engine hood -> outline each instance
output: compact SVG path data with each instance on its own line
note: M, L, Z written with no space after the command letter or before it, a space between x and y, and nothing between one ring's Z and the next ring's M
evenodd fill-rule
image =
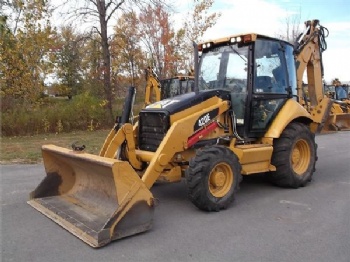
M159 111L167 113L171 115L201 103L215 96L219 97L225 100L230 100L230 92L223 90L204 90L206 91L201 91L197 93L193 92L184 94L170 98L159 101L149 105L144 109L141 110L141 112Z

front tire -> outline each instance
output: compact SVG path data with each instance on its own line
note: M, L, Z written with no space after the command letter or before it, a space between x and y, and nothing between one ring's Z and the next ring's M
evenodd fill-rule
M229 204L234 200L234 196L239 188L239 184L242 180L241 171L241 166L237 157L231 150L223 146L212 146L197 151L196 156L191 159L190 163L185 175L189 198L195 206L202 210L209 211L218 211L222 209L226 209Z
M271 163L276 167L276 171L268 173L268 177L271 182L278 186L296 188L304 186L311 181L315 168L315 164L317 160L317 148L314 135L305 124L295 122L288 125L279 138L274 141L274 149Z

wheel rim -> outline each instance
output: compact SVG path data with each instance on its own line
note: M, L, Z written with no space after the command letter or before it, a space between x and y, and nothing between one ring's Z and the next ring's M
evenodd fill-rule
M208 185L209 183L209 190L211 194L215 197L223 197L230 191L234 178L234 176L231 167L226 163L218 163L212 170L209 176Z
M294 172L301 176L302 175L306 172L309 166L311 156L311 152L309 144L304 140L298 140L294 146L292 151L291 162L292 160L292 165Z

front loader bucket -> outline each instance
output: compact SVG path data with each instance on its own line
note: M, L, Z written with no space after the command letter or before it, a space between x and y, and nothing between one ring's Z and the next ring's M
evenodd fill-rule
M325 133L337 131L341 131L350 130L350 113L339 113L335 114L331 114L328 118L323 128L322 132Z
M154 203L152 194L133 169L128 162L98 156L85 153L81 153L51 145L42 146L43 161L47 175L34 191L30 195L29 204L36 209L88 244L94 247L101 247L114 240L142 232L151 228L153 219Z
M341 131L350 130L350 113L340 113L335 115L335 125L337 128L337 129Z

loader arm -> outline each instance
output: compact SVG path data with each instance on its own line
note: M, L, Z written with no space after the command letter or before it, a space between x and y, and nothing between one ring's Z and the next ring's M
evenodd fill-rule
M218 115L220 115L228 110L230 106L228 101L224 101L217 97L213 97L211 100L213 105L195 113L188 114L188 116L177 120L173 123L155 153L147 153L150 163L142 176L142 181L145 183L146 187L150 189L154 183L177 152L180 152L186 150L194 144L193 140L198 141L193 135L199 131L197 130L193 130L193 127L200 116L201 116L218 108ZM103 148L107 148L106 149L101 156L110 158L114 158L121 146L125 140L128 148L128 159L131 165L136 169L141 169L142 163L139 159L146 158L140 155L145 155L146 153L138 150L138 155L135 150L135 142L133 138L132 126L130 124L126 124L116 132L112 130L107 139ZM208 132L212 131L209 126L212 121L203 126L203 129L208 129ZM176 172L182 172L177 167ZM207 132L201 132L205 134ZM171 172L175 172L173 169Z
M197 113L189 113L187 117L183 118L174 117L175 121L171 126L155 153L147 154L150 161L150 162L146 170L142 176L142 179L147 188L151 188L154 183L155 182L176 153L187 149L194 144L193 140L198 141L194 135L200 130L193 130L193 127L200 116L201 116L218 108L218 115L220 115L227 111L230 107L230 103L214 96L208 103L213 105L195 112ZM140 170L142 166L140 159L145 158L140 155L145 155L145 152L138 150L138 154L136 153L132 127L131 124L124 124L116 133L113 128L107 138L103 147L106 150L101 150L100 155L101 156L109 158L114 158L123 143L126 142L128 149L128 160L133 167ZM211 131L209 126L212 121L203 126L203 129L208 129L208 132ZM181 112L182 116L187 112ZM179 168L176 172L181 172ZM207 132L201 132L205 134Z
M133 133L134 132L133 127L130 123L126 123L117 131L113 128L110 132L106 139L104 144L100 152L100 156L110 158L118 158L118 151L123 150L121 147L125 141L127 148L127 157L131 165L136 169L140 170L142 166L142 162L137 158L135 151L135 142L134 138Z

